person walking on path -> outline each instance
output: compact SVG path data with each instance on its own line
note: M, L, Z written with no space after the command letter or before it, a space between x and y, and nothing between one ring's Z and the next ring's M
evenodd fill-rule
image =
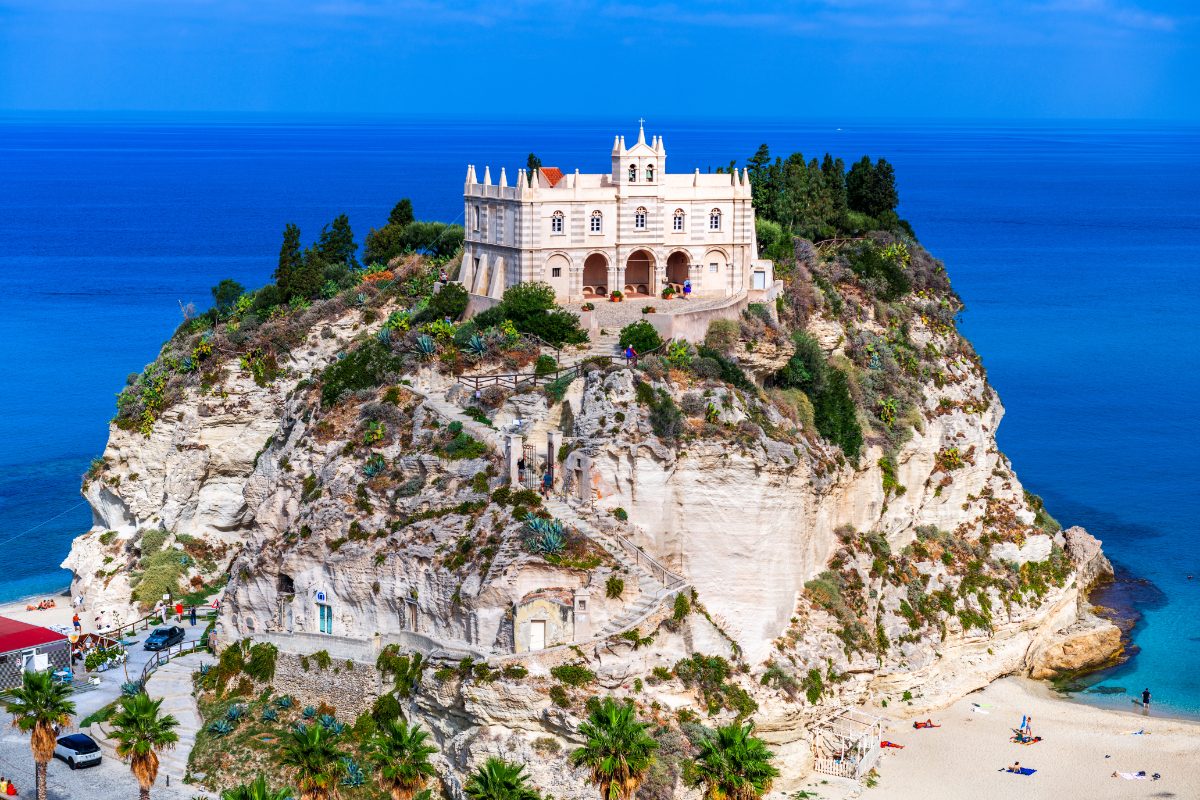
M553 474L548 470L543 474L542 487L542 493L543 497L548 497L551 491L553 484Z
M177 622L182 623L183 619L183 614L184 608L182 602L177 601L175 605L175 613L177 618Z
M72 622L73 626L76 633L81 633L82 629L81 622L81 618L77 612L73 615Z
M1142 693L1142 702L1143 710L1148 712L1150 706L1151 700L1151 691L1146 687Z
M692 291L692 287L690 279L685 279L683 286L683 294L685 300L690 300L690 295Z
M632 344L626 346L624 354L627 366L633 365L636 366L636 352Z
M189 615L191 627L195 627L197 620L197 611L196 606L193 605L190 609Z

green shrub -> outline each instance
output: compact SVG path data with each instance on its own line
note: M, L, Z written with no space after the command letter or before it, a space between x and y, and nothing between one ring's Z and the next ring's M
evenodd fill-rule
M692 609L692 605L689 597L686 592L678 592L674 598L673 613L673 618L676 622L680 622L690 614Z
M274 679L278 650L274 645L267 643L257 643L249 648L249 657L244 666L244 672L253 679L261 683L269 683Z
M682 413L671 397L664 391L660 390L658 400L651 407L649 418L652 428L659 438L668 441L673 441L683 434L684 426L684 419Z
M808 702L815 705L820 699L825 692L825 688L820 670L814 668L809 670L802 682Z
M332 364L324 370L321 377L322 387L322 405L328 407L337 402L344 393L377 387L389 382L390 377L402 369L402 360L392 353L388 347L375 339L371 339Z
M740 335L740 326L736 320L718 319L711 322L707 330L704 341L704 347L723 355L728 355L736 348Z
M613 509L612 513L615 518L623 522L628 520L628 514L626 510L622 507L618 507Z
M622 595L625 588L625 584L624 580L616 576L609 576L606 582L606 597L613 599L619 599Z
M486 454L487 446L464 432L458 432L442 449L442 453L447 459L456 460L480 458Z
M506 319L512 322L517 331L534 335L556 346L566 343L580 344L587 341L587 333L578 327L578 316L559 307L555 301L555 291L547 283L529 282L515 285L505 291L501 303L477 315L474 319L478 330L496 326Z
M561 708L568 708L570 705L570 698L565 688L560 684L556 684L549 689L549 696L554 705Z
M631 346L640 354L645 354L659 347L662 343L662 339L653 325L646 320L640 320L626 326L620 331L619 344L622 349Z
M849 253L850 267L882 300L889 301L897 299L911 290L911 281L905 272L903 260L898 252L880 249L873 241L864 241Z
M562 683L577 688L592 683L596 677L594 672L581 665L567 664L550 668L551 675Z
M147 559L162 549L169 534L166 530L159 529L144 531L141 538L140 545L141 558Z
M429 299L428 310L436 319L443 319L449 317L451 321L456 321L466 309L468 302L468 291L460 284L451 282L446 284L441 290L437 292Z
M748 392L756 392L757 388L745 375L739 367L720 353L707 347L698 347L698 352L701 357L694 362L693 369L699 371L701 362L708 360L716 363L720 370L719 378L726 383Z
M553 373L558 370L558 362L551 356L543 354L538 356L535 363L535 374L540 375L545 375Z
M371 712L371 716L378 725L384 725L389 722L398 719L402 713L402 709L400 704L394 695L390 693L383 693L374 702Z
M180 593L179 581L185 571L186 555L173 549L158 551L142 562L144 568L132 593L133 598L144 607L151 606L162 598L164 594L174 597Z

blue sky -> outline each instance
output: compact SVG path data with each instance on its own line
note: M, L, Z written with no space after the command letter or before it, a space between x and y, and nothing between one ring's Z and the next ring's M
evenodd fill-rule
M1200 106L1200 3L1183 0L831 0L785 3L697 0L597 3L586 0L461 0L451 3L411 0L0 0L0 109L199 111L290 113L355 112L410 115L571 116L630 115L752 117L1120 118L1199 119Z

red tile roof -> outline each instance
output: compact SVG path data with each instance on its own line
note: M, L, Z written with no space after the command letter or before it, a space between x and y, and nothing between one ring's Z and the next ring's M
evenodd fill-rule
M562 179L563 175L561 169L554 167L543 167L539 169L541 174L547 181L552 188Z
M28 624L4 617L0 617L0 653L6 653L66 639L64 635L39 626Z

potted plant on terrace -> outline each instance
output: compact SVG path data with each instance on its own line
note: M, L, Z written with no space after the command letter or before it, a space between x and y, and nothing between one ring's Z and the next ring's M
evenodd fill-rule
M613 290L610 294L609 298L611 302L616 302L618 303L623 301L624 296L622 292L618 290Z
M591 302L587 302L582 305L581 310L587 312L595 310L595 305Z
M649 305L643 307L642 312L644 314L651 314L656 313L656 307Z
M661 295L663 300L669 300L673 299L675 292L674 286L670 284L667 284L662 291Z

